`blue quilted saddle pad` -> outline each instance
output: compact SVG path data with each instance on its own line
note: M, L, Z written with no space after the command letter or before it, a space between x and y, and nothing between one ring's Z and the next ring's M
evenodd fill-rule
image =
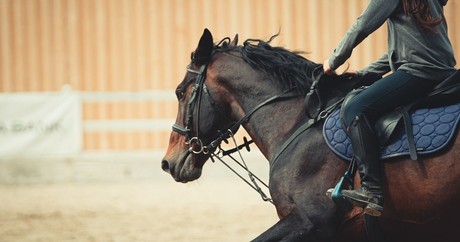
M460 103L443 107L419 109L410 113L413 126L413 131L417 154L429 154L440 150L447 145L454 135L459 123L460 117ZM323 127L323 135L328 146L340 157L347 160L351 160L353 155L351 143L345 132L341 127L339 113L340 115L340 109L332 113L326 120ZM399 132L389 141L387 146L381 148L381 159L405 155L409 155L409 149L406 135L403 127L395 132Z

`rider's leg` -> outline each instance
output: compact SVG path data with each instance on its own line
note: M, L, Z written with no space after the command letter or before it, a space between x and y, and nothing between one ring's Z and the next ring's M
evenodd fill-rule
M355 157L358 167L358 171L361 176L361 188L354 190L346 190L342 191L342 195L355 203L364 207L367 214L374 216L380 216L383 210L383 192L381 180L381 165L379 159L379 148L376 136L368 120L365 115L355 117L348 129L348 135L351 141Z

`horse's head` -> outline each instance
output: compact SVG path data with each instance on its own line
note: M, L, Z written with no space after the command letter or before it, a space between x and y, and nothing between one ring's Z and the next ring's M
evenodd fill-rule
M215 46L214 47L213 38L209 31L205 29L197 48L192 54L191 63L187 68L187 72L183 80L176 88L176 94L179 104L177 117L170 137L168 150L162 161L162 169L171 174L176 181L181 182L186 182L198 179L201 175L202 168L206 161L222 140L220 130L224 130L230 126L231 122L225 115L228 109L219 98L226 95L220 94L218 88L214 88L212 93L209 87L213 85L213 77L209 77L207 74Z

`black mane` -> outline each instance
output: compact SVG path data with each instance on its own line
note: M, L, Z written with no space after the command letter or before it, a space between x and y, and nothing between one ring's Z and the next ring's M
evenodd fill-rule
M244 41L243 46L232 46L228 45L229 38L225 38L216 46L221 51L226 51L237 48L239 49L243 59L253 68L261 71L282 83L285 88L289 88L296 87L298 91L304 94L308 91L312 82L312 78L311 74L315 68L320 66L320 64L315 63L301 56L304 52L294 51L290 51L282 47L274 47L270 45L271 41L279 35L275 34L267 42L259 39L248 39Z

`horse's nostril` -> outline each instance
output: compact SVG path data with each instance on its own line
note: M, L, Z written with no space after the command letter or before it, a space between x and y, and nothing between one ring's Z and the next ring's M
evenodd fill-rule
M161 165L162 169L166 172L169 172L169 165L168 161L164 160L163 160Z

